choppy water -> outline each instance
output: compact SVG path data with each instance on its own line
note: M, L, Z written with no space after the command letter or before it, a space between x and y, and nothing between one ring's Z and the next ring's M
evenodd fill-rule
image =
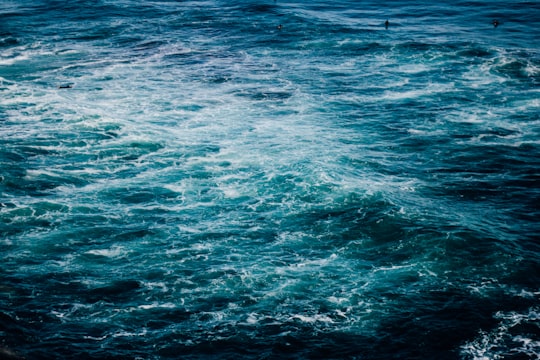
M375 1L133 1L90 1L2 0L0 12L0 357L35 359L239 359L498 359L538 359L540 355L540 3L520 1L396 1L385 5Z

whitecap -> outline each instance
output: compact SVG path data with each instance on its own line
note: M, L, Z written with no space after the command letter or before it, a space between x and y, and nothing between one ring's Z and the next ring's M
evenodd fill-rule
M529 337L530 333L516 334L514 333L519 330L519 326L523 325L537 327L539 326L540 314L538 308L530 308L525 313L513 312L497 312L493 318L500 320L498 326L490 331L480 331L477 337L461 346L461 355L477 360L498 359L503 359L508 357L521 356L528 358L537 358L540 353L540 341Z
M252 314L249 314L246 320L246 323L249 325L256 325L258 322L259 321L257 317L258 314L254 313L250 313Z
M86 251L85 254L100 256L111 258L116 258L125 256L128 252L122 247L111 247L113 248L105 249L98 249Z
M310 316L298 314L291 316L291 319L295 319L299 320L303 322L312 324L317 322L330 323L334 323L334 319L333 321L329 316L322 314L317 314Z
M147 310L159 308L170 309L176 308L176 305L172 303L159 303L155 302L151 304L148 304L140 305L136 308L143 310Z
M83 336L83 339L98 341L101 341L107 338L109 336L105 335L100 337L87 336Z
M7 66L12 65L18 62L27 60L30 58L28 54L22 54L20 55L19 55L9 58L0 59L0 66Z
M327 298L327 300L333 303L338 304L346 303L350 300L348 298L342 297L331 296Z
M160 289L158 290L164 293L165 293L169 291L169 289L166 283L164 282L148 282L144 283L144 285L151 290L153 290Z
M148 330L144 329L142 331L138 332L131 332L122 330L115 333L112 336L116 338L117 337L142 337L146 335Z

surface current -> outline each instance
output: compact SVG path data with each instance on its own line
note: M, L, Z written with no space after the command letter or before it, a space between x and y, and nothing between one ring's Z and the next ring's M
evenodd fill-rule
M540 352L540 4L534 1L353 1L212 0L202 1L100 1L2 0L0 12L0 357L35 359L415 359L538 359Z

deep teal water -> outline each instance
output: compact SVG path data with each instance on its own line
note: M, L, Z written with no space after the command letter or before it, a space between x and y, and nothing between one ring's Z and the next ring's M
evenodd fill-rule
M385 5L374 1L71 1L2 0L0 8L0 357L37 359L538 359L540 352L540 4L522 1L394 1Z

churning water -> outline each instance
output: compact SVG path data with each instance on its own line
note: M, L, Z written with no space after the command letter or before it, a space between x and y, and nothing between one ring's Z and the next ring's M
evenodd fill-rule
M385 359L539 359L540 350L540 3L532 1L352 1L213 0L203 1L100 1L2 0L0 10L0 357L35 359Z

